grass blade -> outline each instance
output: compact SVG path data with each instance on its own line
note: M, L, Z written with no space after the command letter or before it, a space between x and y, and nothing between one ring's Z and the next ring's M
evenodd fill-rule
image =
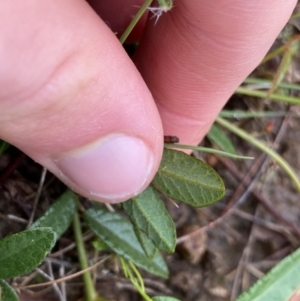
M281 166L284 171L288 174L298 190L300 191L300 181L297 174L295 172L288 162L283 159L279 154L270 148L262 142L256 139L238 127L222 118L218 117L216 120L216 122L223 126L243 139L249 143L253 145L267 154L275 161L276 161L279 166Z
M226 152L234 154L236 154L236 152L235 148L230 140L218 126L214 125L213 124L210 130L207 134L207 138L209 139L211 143L218 146L223 150Z
M295 252L284 259L278 264L268 273L262 278L253 285L249 290L238 297L237 301L264 301L268 300L276 301L274 300L283 301L288 300L295 291L299 288L300 284L300 248L295 251Z

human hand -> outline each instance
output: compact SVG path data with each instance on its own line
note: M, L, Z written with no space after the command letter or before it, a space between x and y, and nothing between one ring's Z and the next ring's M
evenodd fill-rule
M141 5L142 0L112 0L95 5L104 22L85 1L76 0L10 1L0 3L0 137L18 148L48 169L74 190L89 198L105 202L123 201L140 192L150 183L158 168L163 148L163 134L179 136L181 143L197 144L204 136L224 104L236 88L261 60L288 19L297 1L293 0L243 0L237 1L177 0L173 9L159 19L155 26L154 19L148 21L139 47L133 59L135 66L114 35L114 28L125 29L126 21L135 5ZM113 27L111 31L105 21Z

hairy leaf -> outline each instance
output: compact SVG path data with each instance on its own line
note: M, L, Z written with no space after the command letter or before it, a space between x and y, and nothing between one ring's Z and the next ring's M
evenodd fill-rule
M175 227L173 221L165 207L164 204L157 194L153 188L149 186L149 187L140 194L139 195L124 203L123 202L123 207L128 214L133 224L142 232L149 238L153 241L157 248L166 252L170 253L174 252L176 244L176 234Z
M210 166L203 162L182 152L168 149L164 149L163 158L158 171L152 183L157 190L172 198L196 207L203 207L214 203L222 198L225 192L224 184L220 177Z
M6 237L0 241L0 278L9 278L19 276L32 270L40 264L54 245L56 234L49 228L37 228L20 232L11 236Z
M56 234L58 239L67 229L71 223L74 215L77 209L77 196L71 190L67 190L66 192L62 194L54 204L52 204L42 217L39 218L31 227L31 229L42 227L50 227Z
M152 259L156 253L157 252L157 248L152 240L147 237L147 235L134 225L133 225L135 233L144 251L148 258Z
M296 289L300 287L300 248L293 253L284 259L278 264L268 273L254 284L250 289L241 295L236 301L267 301L265 300L279 301L288 300Z
M117 254L131 261L138 266L152 273L164 278L168 278L168 269L160 253L158 251L153 259L153 260L148 259L145 254L135 234L132 224L125 218L119 214L110 212L102 207L85 211L84 217L91 230L111 248Z
M225 151L229 153L236 154L236 151L234 146L232 142L231 141L218 126L214 125L213 124L210 130L207 134L207 138L209 139L211 143L216 145L220 147L223 151Z
M5 281L0 279L0 301L19 301L19 299L16 293L12 287L6 282Z

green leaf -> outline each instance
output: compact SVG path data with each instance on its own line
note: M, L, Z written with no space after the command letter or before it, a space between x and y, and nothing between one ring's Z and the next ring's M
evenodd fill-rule
M105 242L97 238L97 240L92 241L92 244L95 249L95 250L100 251L105 251L110 250L110 249Z
M125 218L119 214L110 212L101 207L96 209L85 210L84 217L91 230L111 248L117 254L131 261L138 266L152 273L164 278L168 278L168 269L161 254L158 251L152 261L147 258L134 232L132 224Z
M0 155L5 152L5 151L9 146L9 144L4 141L0 140ZM1 301L1 298L0 300Z
M31 229L6 237L0 241L0 278L9 278L22 275L37 267L43 260L54 245L56 234L49 228L38 228L34 229Z
M16 293L12 287L3 280L0 279L0 301L19 301L19 299Z
M152 300L155 301L181 301L177 299L172 297L158 296L157 297L153 297Z
M146 234L144 232L140 231L140 229L133 225L134 229L134 231L144 251L148 258L152 259L156 253L157 252L157 248L152 240L148 238Z
M293 293L300 285L300 248L293 253L284 259L278 264L268 273L254 284L249 290L240 295L236 301L264 301L268 300L277 301L284 301L289 299Z
M196 207L203 207L214 203L222 198L225 192L225 188L222 180L220 177L210 166L203 162L182 152L172 150L168 149L164 149L163 156L159 169L152 183L154 188L171 198L175 199Z
M139 195L124 203L123 202L123 207L128 214L133 224L142 232L149 238L153 241L157 248L166 252L170 253L174 252L176 244L176 232L174 224L172 219L165 207L164 204L157 194L153 188L149 186L149 187L140 194Z
M77 203L78 199L74 192L68 190L60 196L56 202L51 205L44 215L37 220L31 227L31 229L42 227L50 227L56 234L58 239L67 229L70 225L72 221L74 215L77 209Z
M234 146L231 141L224 133L220 128L213 124L210 130L207 134L207 138L209 139L211 143L216 145L218 146L223 150L229 153L236 154L236 151Z

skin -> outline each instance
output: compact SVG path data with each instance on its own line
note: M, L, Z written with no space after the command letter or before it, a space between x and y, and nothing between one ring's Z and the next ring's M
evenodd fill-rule
M140 46L131 61L120 45L115 34L125 29L132 15L143 1L91 1L90 5L82 0L65 0L23 1L12 0L0 2L0 138L14 145L45 167L82 195L104 202L122 202L146 187L156 173L162 155L163 135L177 135L182 143L191 144L199 143L232 93L248 74L258 65L289 18L296 4L297 0L224 0L220 1L198 0L177 0L172 10L161 17L154 26L155 19L143 19L134 33L135 37L141 36ZM153 161L143 185L117 188L118 192L113 197L95 196L78 181L73 180L81 170L75 169L65 173L57 163L61 158L68 158L79 149L83 149L102 138L121 133L141 139L153 154Z

